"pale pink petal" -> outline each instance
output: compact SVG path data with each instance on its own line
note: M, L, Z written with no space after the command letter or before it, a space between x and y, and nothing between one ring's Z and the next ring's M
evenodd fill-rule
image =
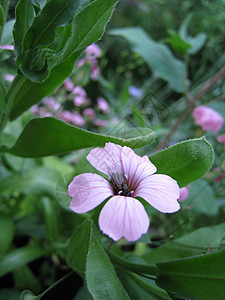
M189 189L186 187L182 187L180 190L180 196L178 200L178 201L182 201L188 198L189 194Z
M148 216L141 202L135 199L130 197L118 196L114 196L106 203L100 213L99 218L99 225L101 230L107 235L111 238L116 241L123 237L129 241L135 241L141 237L141 235L147 232L150 224Z
M14 45L2 45L1 44L0 49L10 50L14 50Z
M143 198L146 201L152 206L161 212L166 213L172 213L177 211L180 209L180 205L177 201L180 195L180 189L176 181L169 176L161 174L155 174L142 180L138 186L135 192L134 196Z
M134 152L131 148L124 146L122 150L122 159L123 169L126 176L128 180L128 184L132 190L135 190L140 181L156 172L156 168L150 161L147 156L141 157Z
M95 148L90 151L87 157L87 160L98 170L109 176L110 176L110 174L109 169L115 165L115 164L119 166L121 169L121 155L122 147L119 145L112 143L106 143L104 148Z
M221 143L224 143L224 151L225 149L225 134L222 135L217 137L217 141Z
M110 183L100 175L92 173L85 173L74 177L72 181L68 187L68 195L73 198L70 203L70 208L77 213L84 213L91 210L103 202L107 198L113 195L113 192Z

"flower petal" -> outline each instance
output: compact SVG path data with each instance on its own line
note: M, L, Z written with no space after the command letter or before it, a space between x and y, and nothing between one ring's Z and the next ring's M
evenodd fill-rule
M68 195L73 198L70 203L70 208L77 213L84 213L91 210L97 206L104 201L108 197L113 195L113 191L108 181L101 176L93 173L85 173L74 177L72 181L68 187Z
M136 199L130 197L120 196L114 196L106 203L100 213L99 218L99 225L101 230L107 235L111 238L116 241L123 237L129 241L134 241L140 238L142 234L146 233L150 224L148 216L141 202Z
M140 182L140 181L156 172L156 168L150 161L147 156L141 157L134 152L131 148L125 146L122 150L122 160L124 172L126 175L128 180L128 184L134 191Z
M142 198L155 208L161 212L166 213L170 213L178 211L180 209L180 205L177 201L180 195L180 189L176 181L169 176L160 174L155 174L146 178L140 183L135 192L134 196Z
M96 169L105 174L109 176L109 168L113 166L114 164L118 164L119 167L121 167L121 155L122 147L119 145L111 143L106 143L104 148L95 148L90 151L87 157L87 159Z

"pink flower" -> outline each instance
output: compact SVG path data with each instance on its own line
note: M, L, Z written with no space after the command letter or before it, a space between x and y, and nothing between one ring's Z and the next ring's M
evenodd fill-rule
M97 45L93 43L94 44L92 44L86 48L85 53L88 55L86 56L98 58L100 57L102 52L101 53L101 48Z
M93 81L97 80L98 76L99 78L100 72L98 65L98 62L95 58L92 62L92 67L90 77Z
M86 97L82 96L78 96L80 95L76 96L73 98L74 105L77 106L81 106L85 104L87 104L87 100Z
M224 121L223 117L217 112L211 108L202 105L197 107L193 110L193 115L196 124L201 126L204 131L206 131L213 130L216 134L222 128Z
M2 45L1 44L0 49L10 50L14 50L14 45Z
M85 90L80 86L76 86L73 90L72 94L73 92L73 96L74 95L86 97L87 95Z
M93 108L87 108L83 110L83 115L87 117L89 117L90 120L93 120L95 117L95 112Z
M217 141L221 143L224 143L224 151L225 149L225 134L222 135L217 137Z
M74 111L72 114L72 118L71 121L74 125L79 126L81 127L85 125L85 121L81 115L77 112Z
M98 126L103 127L107 127L108 123L106 120L98 119L97 118L94 122L95 125Z
M67 91L72 91L74 89L74 85L72 80L69 78L67 78L64 82L64 86Z
M142 234L147 232L150 224L148 216L142 204L136 197L140 197L162 213L170 213L178 211L180 206L177 200L180 194L180 189L176 181L166 175L158 174L154 174L157 169L150 161L147 156L141 157L136 154L131 148L110 143L106 143L104 148L96 148L91 150L86 159L99 171L103 173L108 177L109 181L97 174L91 173L85 173L74 177L68 188L68 195L73 198L70 203L70 208L77 213L85 213L95 208L105 200L110 197L102 209L99 216L99 225L101 230L111 238L116 241L123 237L130 241L134 241L140 238Z
M180 196L178 200L178 201L182 201L188 198L189 194L189 189L186 187L182 187L180 190Z
M97 100L97 105L99 109L105 113L108 113L110 109L108 102L103 98L102 97L98 97Z

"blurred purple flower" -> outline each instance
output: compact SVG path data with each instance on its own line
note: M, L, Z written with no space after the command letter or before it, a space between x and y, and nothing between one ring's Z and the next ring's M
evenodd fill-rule
M139 99L141 99L143 97L143 93L141 89L140 89L135 86L131 85L129 88L129 94L133 97Z
M71 121L74 125L79 126L81 127L85 125L85 121L83 117L77 112L74 111L72 114L72 119Z
M178 201L182 201L188 198L189 194L189 190L188 187L182 187L180 190L180 196L178 200Z
M74 96L73 101L75 106L79 106L86 105L87 104L87 100L86 97L82 96L77 95L79 96Z
M10 50L14 50L14 45L2 45L1 44L0 49Z
M99 119L95 119L97 120L94 120L94 124L97 126L102 127L107 127L108 123L106 120Z
M16 75L6 74L5 77L6 80L10 82L12 82L14 80L15 76Z
M69 78L67 78L64 82L64 86L67 91L72 91L74 89L74 85L72 80Z
M92 108L87 108L83 110L83 115L87 117L91 120L93 120L95 117L95 110Z
M88 57L92 57L99 58L101 55L102 54L101 49L99 46L93 43L94 44L92 44L86 48L85 53L86 53Z
M109 113L110 109L110 107L108 103L104 98L100 97L98 97L97 100L97 105L99 109L105 113Z
M85 90L80 86L75 86L77 87L74 87L72 94L73 92L73 96L74 95L86 97L87 95Z

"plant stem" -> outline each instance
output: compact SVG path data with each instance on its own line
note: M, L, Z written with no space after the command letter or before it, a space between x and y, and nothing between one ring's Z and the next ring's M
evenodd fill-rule
M140 264L134 263L130 261L123 258L116 254L111 251L109 252L109 256L112 261L120 266L124 267L124 269L139 273L152 275L156 275L156 265L144 264Z
M200 89L200 90L193 99L190 99L189 103L186 108L182 111L179 117L175 123L172 127L170 131L164 138L161 142L156 149L156 151L158 151L165 147L172 136L176 131L179 127L180 125L192 111L197 101L210 91L215 85L218 81L220 79L225 75L225 66L223 66L216 74L204 83Z

